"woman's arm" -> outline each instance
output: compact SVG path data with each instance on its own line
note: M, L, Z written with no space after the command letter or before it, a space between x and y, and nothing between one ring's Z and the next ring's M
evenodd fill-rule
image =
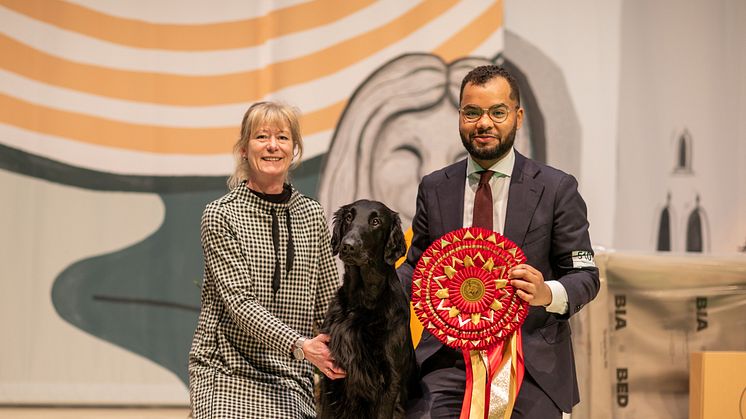
M249 336L282 353L287 353L290 357L293 345L301 335L275 317L258 302L253 287L253 278L237 237L225 217L219 204L214 203L207 206L203 214L201 225L201 238L206 268L214 279L218 295L224 303L230 316Z

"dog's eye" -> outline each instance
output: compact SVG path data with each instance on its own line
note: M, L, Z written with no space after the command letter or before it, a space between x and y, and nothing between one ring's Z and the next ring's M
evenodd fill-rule
M370 223L371 223L372 226L375 227L379 226L381 224L381 220L378 218L373 218Z
M346 213L344 219L346 223L351 223L353 219L353 217L352 213L348 213L350 212Z

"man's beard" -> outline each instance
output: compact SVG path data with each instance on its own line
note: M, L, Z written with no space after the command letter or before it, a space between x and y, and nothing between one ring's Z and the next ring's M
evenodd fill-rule
M517 124L514 124L513 128L507 136L501 139L497 145L490 147L476 147L473 140L466 138L460 133L463 146L472 157L479 160L496 160L504 155L513 147L517 130Z

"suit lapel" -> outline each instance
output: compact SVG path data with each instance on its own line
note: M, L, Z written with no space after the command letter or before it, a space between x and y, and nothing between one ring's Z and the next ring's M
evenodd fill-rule
M440 210L443 231L439 232L435 232L435 237L439 237L444 234L462 227L463 221L464 191L466 179L466 161L465 159L445 169L445 178L437 190L438 205Z
M526 234L544 188L543 184L539 183L535 178L538 173L539 169L526 158L517 152L514 169L511 177L505 224L505 236L509 239L516 243L519 247L523 246Z

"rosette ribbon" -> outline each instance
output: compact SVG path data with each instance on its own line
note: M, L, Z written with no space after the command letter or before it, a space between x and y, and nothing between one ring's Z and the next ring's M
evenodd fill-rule
M516 291L509 283L508 272L512 267L525 262L526 258L519 247L498 233L478 227L461 228L446 234L431 244L419 260L412 277L412 302L415 314L427 330L447 346L462 351L465 360L467 380L461 418L509 418L523 378L524 368L520 328L528 312L528 304L517 296ZM498 380L498 372L507 367L510 361L510 381Z

